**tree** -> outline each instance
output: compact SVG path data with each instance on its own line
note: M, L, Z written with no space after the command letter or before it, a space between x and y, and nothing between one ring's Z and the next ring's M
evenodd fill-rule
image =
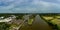
M4 23L0 23L0 30L9 30L7 29L11 26L8 24Z

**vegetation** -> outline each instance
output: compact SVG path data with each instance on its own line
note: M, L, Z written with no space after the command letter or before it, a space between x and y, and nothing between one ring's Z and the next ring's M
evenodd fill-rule
M60 30L60 15L53 15L55 16L49 15L42 15L44 16L40 16L47 22L48 22L49 25L53 24L52 25L53 28L55 28L57 27L58 30ZM54 26L55 26L56 27L54 27Z
M34 19L29 19L28 22L29 25L32 25Z
M16 19L23 19L23 16L25 15L17 15Z
M10 25L5 23L0 23L0 30L9 30Z
M50 25L54 28L58 29L59 30L60 30L60 14L52 14L54 15L50 14L43 14L41 15L40 15L42 19L43 19ZM19 25L14 24L10 24L12 25L4 23L0 23L0 30L9 30L10 28L18 26ZM36 15L36 14L29 16L29 20L27 21L29 25L32 25L33 22ZM24 14L18 15L19 14L14 14L16 17L16 19L23 19ZM9 14L3 14L5 15L1 14L0 17L3 16L6 18L12 15ZM26 14L25 13L25 15L26 15Z

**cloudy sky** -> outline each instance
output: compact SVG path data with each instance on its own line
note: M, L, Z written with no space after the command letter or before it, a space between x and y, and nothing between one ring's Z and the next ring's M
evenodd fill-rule
M0 0L0 13L60 13L60 0Z

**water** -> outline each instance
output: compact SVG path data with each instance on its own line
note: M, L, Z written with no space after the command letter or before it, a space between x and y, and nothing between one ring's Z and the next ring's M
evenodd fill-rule
M46 22L39 17L39 15L37 15L34 20L32 25L28 25L27 23L24 23L24 26L21 27L20 30L53 30Z

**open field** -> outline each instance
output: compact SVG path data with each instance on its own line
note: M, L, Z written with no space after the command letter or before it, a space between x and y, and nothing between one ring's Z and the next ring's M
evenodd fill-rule
M44 16L41 17L47 22L50 23L55 26L56 25L58 29L59 30L60 30L60 15L53 15L55 16L50 15L46 16L48 15Z

